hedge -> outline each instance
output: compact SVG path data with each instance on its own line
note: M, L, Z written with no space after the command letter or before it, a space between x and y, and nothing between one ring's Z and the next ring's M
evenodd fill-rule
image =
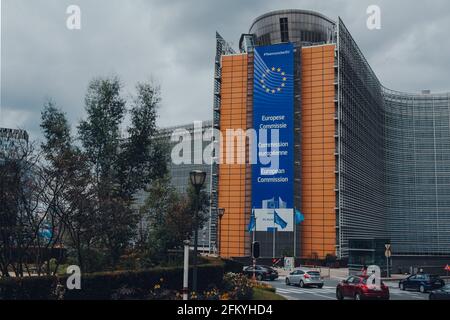
M148 293L163 279L162 288L170 290L182 290L183 271L182 267L173 267L169 268L156 268L148 270L138 271L108 272L81 275L81 290L65 290L64 299L71 300L109 300L116 291L125 287ZM44 276L42 277L12 278L0 280L0 300L46 300L55 299L54 292L58 279L64 286L68 276L60 277ZM223 277L225 270L230 270L232 267L225 268L225 262L217 265L200 265L198 268L198 290L205 290L213 286L217 287L221 286ZM190 268L190 279L192 279L192 268Z
M9 278L0 280L0 300L47 300L51 298L51 294L53 290L56 285L56 277L46 276L42 276L40 277Z
M224 268L225 273L231 272L234 273L241 273L243 270L244 264L238 261L229 259L223 259Z

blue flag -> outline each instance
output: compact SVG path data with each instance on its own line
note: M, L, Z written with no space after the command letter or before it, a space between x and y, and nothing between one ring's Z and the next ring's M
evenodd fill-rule
M254 209L253 209L251 214L250 219L248 226L248 232L250 232L254 230L256 226L256 219Z
M47 224L45 224L39 231L38 233L40 237L45 239L46 240L50 241L52 239L53 235L53 233L50 226Z
M297 209L295 209L295 222L296 224L300 224L300 223L304 222L304 217L302 213Z
M285 229L287 226L287 222L282 219L275 210L274 212L274 223L278 225L283 229Z

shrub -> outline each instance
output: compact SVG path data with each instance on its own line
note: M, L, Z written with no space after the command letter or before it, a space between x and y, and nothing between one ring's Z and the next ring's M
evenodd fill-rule
M224 268L225 273L242 273L242 272L244 265L244 264L235 260L229 259L224 259L223 258Z
M54 289L56 286L56 278L51 276L42 276L40 277L10 278L8 278L0 281L0 300L46 300L54 298Z
M173 268L156 268L148 270L138 271L111 272L88 274L82 275L81 282L81 290L64 290L60 291L61 286L58 287L58 283L65 285L68 276L58 277L37 277L15 278L0 280L0 299L13 300L46 300L60 298L71 300L96 300L123 299L137 299L152 298L151 293L155 287L163 278L165 290L180 290L182 286L183 274L183 270L181 267ZM223 265L202 265L198 267L198 290L204 290L208 289L213 285L220 286L224 273L224 269ZM190 270L190 279L192 279L192 267ZM161 299L161 296L153 296L153 298Z
M229 273L224 275L223 286L224 291L228 294L228 298L231 300L250 300L252 297L252 282L248 277L243 274Z

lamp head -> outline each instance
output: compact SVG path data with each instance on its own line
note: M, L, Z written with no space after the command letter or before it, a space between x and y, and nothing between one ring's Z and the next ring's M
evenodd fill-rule
M206 172L198 170L194 170L190 172L190 181L192 185L197 189L195 190L200 190L203 185L204 185L206 178Z

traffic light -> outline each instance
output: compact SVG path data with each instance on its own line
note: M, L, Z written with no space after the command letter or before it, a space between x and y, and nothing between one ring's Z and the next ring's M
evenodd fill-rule
M252 257L255 259L259 258L260 254L260 243L256 241L252 243Z

